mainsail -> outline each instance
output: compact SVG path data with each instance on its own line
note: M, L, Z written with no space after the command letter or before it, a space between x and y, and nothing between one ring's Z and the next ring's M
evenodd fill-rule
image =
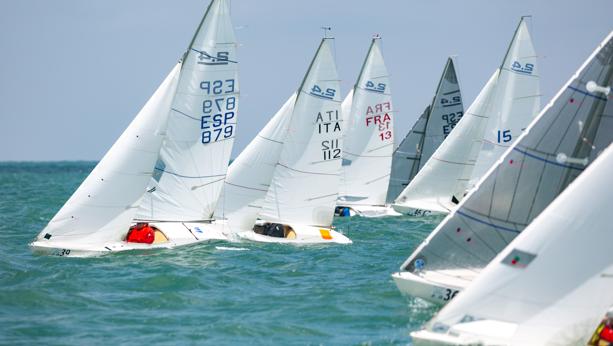
M226 219L229 226L239 231L251 230L256 220L271 182L275 168L278 162L289 125L297 95L294 93L266 125L231 164L228 170L224 188L216 218Z
M43 243L58 243L67 248L73 248L86 245L99 245L103 241L121 241L129 228L138 207L138 203L150 179L166 130L167 120L181 67L180 62L173 69L127 128L79 187L38 236L37 241Z
M185 55L176 95L173 101L171 114L169 116L167 133L148 190L143 199L137 218L149 221L198 221L210 219L213 215L222 188L228 165L236 131L239 89L238 76L238 64L236 58L236 44L227 0L213 0L209 6L201 23Z
M411 130L402 141L393 154L391 174L386 200L388 204L394 201L426 163L464 115L464 111L460 89L453 60L450 56L447 61L432 102L418 119Z
M429 322L428 330L411 334L418 340L445 337L473 344L526 345L585 345L598 322L613 302L613 253L610 247L613 241L608 212L613 186L610 182L613 175L613 145L609 147L502 252L490 263L473 283Z
M342 111L346 127L343 131L343 144L341 181L338 201L338 205L359 205L380 206L384 205L390 175L393 147L393 123L394 113L392 104L390 80L382 55L380 45L380 40L378 36L373 39L359 76L353 88L343 102Z
M445 212L451 210L475 181L479 179L508 146L512 145L528 124L537 113L540 106L539 80L536 62L536 56L524 17L522 18L500 67L494 74L467 112L470 116L465 118L432 156L423 168L396 200L397 204L414 208Z
M427 277L435 273L443 285L446 279L467 284L538 215L558 196L613 139L613 106L603 94L590 90L590 85L611 86L613 71L613 43L610 36L605 40L530 125L514 146L510 148L452 213L438 226L400 268Z
M342 119L340 107L340 86L334 58L331 38L324 38L321 43L305 77L299 89L279 160L277 164L259 216L265 221L284 223L289 222L314 226L331 226L337 197L342 153L341 133Z

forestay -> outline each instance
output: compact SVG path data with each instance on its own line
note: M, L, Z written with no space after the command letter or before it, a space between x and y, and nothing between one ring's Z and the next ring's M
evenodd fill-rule
M432 102L419 118L411 130L393 153L391 176L386 200L388 204L393 202L426 163L464 115L464 111L459 84L453 60L450 56L447 61Z
M214 0L210 4L185 56L178 87L169 118L167 134L160 153L148 191L145 195L137 218L150 221L198 221L210 219L213 215L226 173L236 130L239 88L238 77L238 64L236 58L236 44L227 0Z
M342 111L346 126L343 132L343 154L340 193L338 205L359 205L384 206L389 181L393 147L393 123L394 113L392 104L390 80L383 58L380 47L380 37L374 37L359 76L355 85L343 102Z
M293 94L267 124L232 163L229 167L220 204L218 208L217 218L227 219L227 224L232 228L240 231L251 230L256 220L271 182L273 174L281 153L296 99L296 94Z
M37 237L37 241L43 243L60 243L67 248L76 248L88 245L98 245L105 241L121 241L129 228L138 207L138 203L149 181L160 149L167 123L168 115L176 88L181 64L177 64L123 133L70 198Z
M613 45L610 37L598 48L532 123L514 146L508 150L477 186L443 222L438 226L401 267L401 269L423 274L433 271L443 276L453 272L467 274L454 276L454 280L465 279L466 284L521 232L569 183L573 181L613 138L613 107L604 94L591 91L586 85L592 82L599 86L611 86L613 71L612 65Z
M505 147L511 145L538 111L540 101L539 86L536 64L536 56L524 18L522 17L501 66L494 74L467 112L469 115L437 150L423 168L397 199L396 203L414 208L443 212L449 212L463 197L469 186L469 178L478 179L494 162L502 153Z
M324 37L306 75L299 89L288 130L278 162L259 217L267 221L283 223L289 222L306 225L321 226L331 226L337 197L342 153L341 133L342 119L340 107L340 86L333 54L333 39Z
M610 200L613 190L610 180L613 175L613 147L609 146L583 174L556 199L501 253L486 268L473 284L440 312L429 324L428 328L436 332L447 332L460 338L465 337L488 344L494 343L487 337L499 332L494 328L479 328L488 321L511 325L506 336L497 335L496 344L515 345L585 345L601 318L613 303L613 253L610 246L613 242L609 216ZM471 329L470 335L463 335L462 329Z

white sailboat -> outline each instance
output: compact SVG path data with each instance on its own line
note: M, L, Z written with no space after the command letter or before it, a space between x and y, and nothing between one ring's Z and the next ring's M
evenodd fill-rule
M425 329L411 334L415 345L586 345L599 321L613 303L613 253L610 248L613 240L608 213L613 186L610 182L613 171L613 145L609 147L502 252L491 262L471 285L432 319Z
M500 68L495 72L455 129L444 141L392 205L397 212L411 213L416 209L442 213L447 213L455 207L465 194L506 149L514 143L525 128L537 113L540 105L539 79L535 53L525 19L522 17Z
M394 140L393 136L394 130L393 120L395 116L392 103L390 79L382 54L380 44L381 39L378 35L373 38L359 75L354 87L346 97L342 104L342 112L345 125L343 139L342 166L340 188L335 214L339 216L360 215L370 217L390 215L399 215L385 205L385 199L389 182Z
M399 289L404 293L444 305L472 281L491 260L499 253L575 179L596 156L601 148L607 147L613 138L612 106L606 97L594 91L611 84L613 44L610 35L586 61L530 125L514 146L509 149L459 205L428 237L401 266L401 271L392 275Z
M228 232L244 239L265 242L304 244L321 243L352 243L347 237L332 229L333 213L337 195L341 163L342 120L340 111L339 82L333 55L333 39L324 37L300 87L230 166L224 192L223 201L217 213L223 219L216 222Z
M135 249L167 248L210 239L224 238L223 234L213 228L209 230L207 221L212 217L226 171L236 128L238 93L236 46L227 0L212 0L182 60L175 68L115 144L31 245L35 251L50 254L81 256Z
M422 168L464 115L464 111L459 84L453 60L450 56L447 61L432 102L421 115L411 130L393 153L391 175L385 203L390 204L395 200ZM407 215L420 216L428 214L432 211L406 208L401 211ZM398 205L396 209L402 209Z

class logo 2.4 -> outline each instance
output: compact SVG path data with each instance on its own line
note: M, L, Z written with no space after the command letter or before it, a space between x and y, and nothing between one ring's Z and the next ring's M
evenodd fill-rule
M216 56L209 54L205 51L196 51L201 54L199 54L197 63L203 65L226 65L230 62L229 57L229 52L223 51L217 52Z

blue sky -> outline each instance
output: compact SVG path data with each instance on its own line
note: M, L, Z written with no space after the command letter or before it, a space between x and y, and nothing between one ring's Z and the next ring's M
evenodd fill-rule
M396 116L396 139L402 137L430 101L448 55L457 55L457 67L466 108L502 59L521 15L532 15L530 28L539 59L543 105L550 99L613 27L613 0L512 0L449 0L309 1L287 0L232 0L232 15L239 43L241 96L240 117L233 157L239 153L298 86L322 36L321 25L332 26L343 95L347 93L354 82L373 34L381 33L383 53L391 75ZM99 160L118 137L184 51L208 3L204 0L87 0L1 0L0 8L0 160Z

